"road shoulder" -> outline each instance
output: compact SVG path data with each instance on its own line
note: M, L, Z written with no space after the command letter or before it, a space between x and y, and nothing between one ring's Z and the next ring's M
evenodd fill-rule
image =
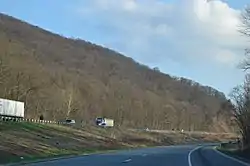
M238 156L233 155L229 153L223 152L225 151L220 150L216 147L214 147L213 150L218 154L224 157L239 163L245 166L250 166L250 165L249 161L245 161L247 160Z

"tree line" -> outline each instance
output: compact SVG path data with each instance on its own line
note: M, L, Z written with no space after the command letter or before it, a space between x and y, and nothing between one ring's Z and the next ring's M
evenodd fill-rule
M239 67L245 71L246 71L244 82L233 89L230 95L233 102L233 106L232 104L233 109L233 113L241 134L242 138L241 137L242 143L242 150L246 150L250 149L250 75L248 72L250 68L250 49L246 47L245 52L245 58L242 63L240 63ZM245 36L246 38L250 38L250 5L244 9L241 15L241 21L242 23L240 27L239 32Z
M25 114L26 118L39 118L42 114L44 119L51 120L58 120L68 118L73 118L77 121L83 120L87 123L92 123L97 116L103 116L115 119L116 125L132 127L146 127L158 129L174 129L195 130L218 131L231 131L234 125L230 122L230 101L228 101L223 93L211 87L205 86L191 80L184 78L175 77L162 73L157 68L152 69L129 58L117 52L79 39L72 39L57 35L26 23L9 16L0 14L0 89L0 97L9 99L25 101Z

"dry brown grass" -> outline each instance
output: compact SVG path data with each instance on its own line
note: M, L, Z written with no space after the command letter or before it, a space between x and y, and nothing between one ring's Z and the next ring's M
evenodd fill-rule
M53 125L49 125L26 123L15 123L0 123L0 163L3 163L16 161L20 161L20 157L24 157L26 160L43 157L53 156L57 155L80 154L99 151L102 150L108 150L132 148L153 146L166 145L207 142L212 142L224 139L230 139L234 137L232 135L210 134L197 134L173 133L160 133L154 132L136 131L120 128L116 128L106 129L89 126L80 129L63 126Z

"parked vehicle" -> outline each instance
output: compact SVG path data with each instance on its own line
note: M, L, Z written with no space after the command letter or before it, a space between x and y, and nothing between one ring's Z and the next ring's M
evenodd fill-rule
M0 97L0 116L9 117L20 118L24 118L24 102L16 101L12 100L2 99Z
M114 120L113 119L109 119L100 117L98 118L96 118L96 124L97 126L108 127L113 127L114 125Z

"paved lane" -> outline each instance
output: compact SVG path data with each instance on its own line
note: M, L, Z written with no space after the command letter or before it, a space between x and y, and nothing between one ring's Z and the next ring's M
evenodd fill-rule
M148 148L136 150L124 151L115 152L115 153L100 154L85 156L73 158L57 160L52 161L29 164L29 166L44 166L42 165L51 166L86 166L147 166L246 166L250 166L246 164L229 158L222 155L216 151L211 147L203 147L192 145L186 146L174 146L162 147Z
M196 146L172 146L168 147L161 147L141 149L139 150L122 151L115 153L102 154L86 156L74 158L59 160L50 161L45 163L38 163L32 164L29 166L44 166L42 165L51 166L68 166L72 165L77 166L114 166L143 166L189 166L187 160L188 162L188 153Z

